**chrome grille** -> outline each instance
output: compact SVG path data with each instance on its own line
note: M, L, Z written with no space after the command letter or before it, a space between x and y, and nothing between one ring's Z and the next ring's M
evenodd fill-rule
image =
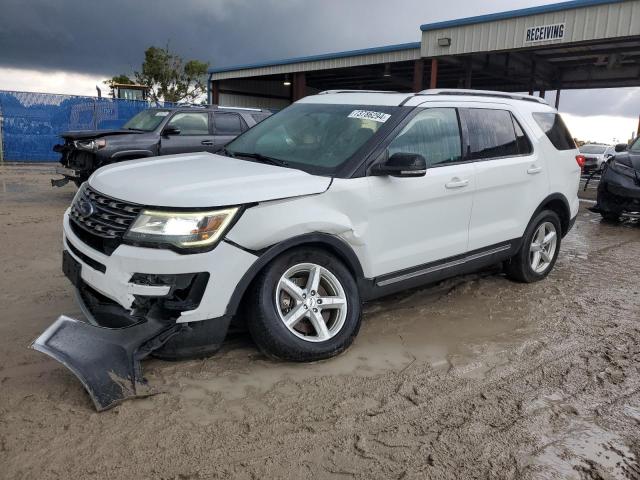
M117 200L101 194L85 185L73 204L70 211L70 217L76 226L93 236L108 240L120 240L126 231L135 219L143 206Z

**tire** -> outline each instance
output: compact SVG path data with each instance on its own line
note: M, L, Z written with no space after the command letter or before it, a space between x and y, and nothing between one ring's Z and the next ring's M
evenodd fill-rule
M356 282L352 274L340 260L325 251L311 248L298 248L284 253L267 265L254 282L250 296L248 325L251 336L260 350L269 357L298 362L318 361L338 355L350 346L359 330L361 322L361 303ZM320 280L316 288L311 282L311 271L315 272ZM285 323L285 319L294 320L289 327ZM327 297L332 297L331 305Z
M530 283L542 280L550 273L554 266L560 249L561 241L561 224L558 215L550 210L543 210L532 219L525 231L521 248L518 253L505 262L505 272L510 279L524 283ZM544 239L554 230L555 235L554 239L549 239L549 243L543 243L539 255L535 257L534 244L539 245L540 231L544 225L545 231ZM538 268L534 268L536 257L539 262Z

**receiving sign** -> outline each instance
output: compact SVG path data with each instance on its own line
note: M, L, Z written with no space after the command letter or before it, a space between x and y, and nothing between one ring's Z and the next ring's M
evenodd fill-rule
M525 43L558 40L563 40L565 35L565 23L560 23L551 25L530 27L526 30Z

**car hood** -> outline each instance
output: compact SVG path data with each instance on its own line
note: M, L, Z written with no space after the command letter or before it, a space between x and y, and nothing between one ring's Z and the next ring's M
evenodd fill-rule
M616 153L614 159L619 162L627 166L631 167L640 172L640 153L630 152L622 152L620 153Z
M89 179L90 186L104 195L129 202L152 206L171 207L212 207L236 205L326 192L332 178L312 175L299 170L270 165L207 153L194 153L127 161L99 168Z
M90 130L68 131L61 134L61 138L72 140L91 139L114 135L134 134L149 133L147 132L124 129L109 129L105 130Z

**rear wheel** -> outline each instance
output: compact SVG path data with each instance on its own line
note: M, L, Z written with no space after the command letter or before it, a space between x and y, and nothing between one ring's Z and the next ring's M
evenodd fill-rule
M554 267L559 252L561 241L561 229L559 217L554 211L544 210L534 217L527 228L525 233L520 251L505 264L505 270L508 277L519 282L530 283L541 280L547 276Z
M334 256L321 250L301 248L283 254L268 265L255 281L252 296L251 310L248 323L252 337L262 352L272 357L295 361L316 361L334 356L345 350L353 341L360 327L361 315L360 301L356 283L350 271Z

